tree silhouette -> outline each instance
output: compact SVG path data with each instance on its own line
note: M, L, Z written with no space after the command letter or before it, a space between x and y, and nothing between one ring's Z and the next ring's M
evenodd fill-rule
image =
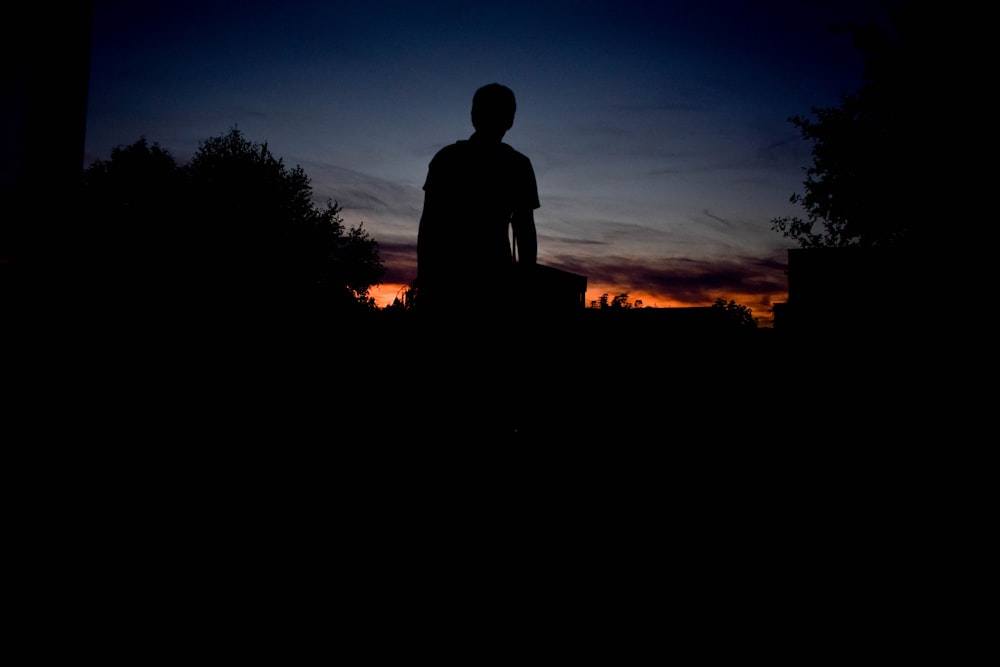
M397 312L410 312L416 309L419 296L418 281L414 279L400 290L394 298L392 303L386 307L386 311Z
M746 329L744 328L754 329L758 327L758 320L752 314L752 309L746 306L738 304L733 300L727 301L719 296L712 305L713 310L723 312L723 321L735 328Z
M634 306L628 302L629 297L628 293L623 293L611 298L606 292L599 297L598 301L591 301L591 309L608 310L626 310L630 309ZM636 301L636 307L641 307L641 301Z
M84 259L95 275L103 276L103 288L121 291L130 287L143 292L168 274L171 257L178 255L169 242L172 236L166 232L183 217L183 176L171 155L156 144L150 145L143 136L132 145L116 147L107 161L96 160L83 174L82 215L78 225L86 221L86 229L76 236L86 238L84 245L91 256Z
M251 142L235 127L229 133L203 141L189 164L179 168L169 153L142 138L133 145L114 149L108 161L96 161L84 174L84 209L102 223L97 226L122 249L120 254L131 259L111 264L130 273L120 278L134 282L137 272L162 295L162 290L178 292L193 305L265 307L274 306L344 310L368 310L376 308L368 290L382 278L384 270L377 244L360 225L348 229L340 216L340 204L329 200L322 209L313 204L311 183L301 166L289 169L262 144Z
M203 141L187 169L191 186L193 218L198 227L192 240L205 243L200 249L208 267L225 273L212 276L254 298L320 297L341 308L353 305L375 308L368 291L385 274L376 242L360 227L345 229L338 202L328 202L322 210L313 205L310 180L300 166L289 169L262 144L251 142L235 127L227 134Z
M927 213L923 210L928 176L935 171L926 157L929 141L938 123L928 108L925 59L935 36L911 8L894 12L890 27L873 24L846 27L863 57L863 85L854 93L843 95L840 107L811 109L815 120L801 115L790 118L805 140L813 142L811 166L807 168L803 194L794 193L789 200L804 207L807 217L789 216L772 219L772 229L798 242L801 247L841 247L845 246L896 247L922 240Z

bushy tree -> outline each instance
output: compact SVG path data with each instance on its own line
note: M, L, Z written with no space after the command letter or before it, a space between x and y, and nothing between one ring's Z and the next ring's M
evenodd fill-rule
M150 145L144 136L130 146L120 146L113 149L109 161L96 160L84 173L84 188L88 205L106 219L132 220L137 224L151 216L162 216L163 211L174 202L179 190L179 174L176 162L171 155L157 144Z
M80 228L74 236L86 240L81 244L89 255L82 261L91 275L103 276L102 289L120 292L132 290L142 292L169 274L171 259L177 260L177 252L168 241L173 237L169 230L174 229L184 217L184 192L183 175L171 155L154 142L151 146L144 136L133 144L114 148L109 159L96 161L84 172L82 192L82 216L73 223Z
M114 149L108 161L97 161L85 171L85 210L101 222L126 255L143 259L118 265L131 268L143 266L142 276L147 282L206 308L231 306L264 307L276 305L338 310L375 308L368 291L381 280L384 270L377 244L362 227L345 227L338 202L328 201L324 207L314 205L310 180L300 166L290 169L263 144L253 143L234 127L229 133L203 141L188 165L179 168L168 153L143 138L131 146ZM136 281L135 273L120 276L122 281Z
M208 266L223 269L227 274L218 277L251 294L286 299L289 295L309 298L319 294L340 306L352 304L375 307L368 290L382 278L384 270L376 243L361 226L348 229L343 223L338 202L329 202L321 209L313 204L310 180L300 166L289 169L262 144L251 142L236 128L229 133L203 142L187 168L193 198L192 210L199 229L208 233L195 237L206 242Z
M722 314L722 318L726 325L733 328L745 329L758 327L758 320L752 314L752 309L746 306L738 304L733 300L727 301L720 297L715 300L712 306L713 311L718 311Z
M812 164L806 170L803 193L794 193L789 200L805 208L806 217L789 216L772 219L772 229L798 242L801 247L840 247L844 246L895 247L921 241L928 216L925 204L931 177L940 167L931 164L933 137L940 134L940 122L930 109L927 92L930 73L939 68L927 68L926 54L935 52L933 32L913 7L897 11L890 26L870 24L845 28L862 54L864 64L862 86L855 92L843 95L839 107L812 109L813 118L799 115L788 119L798 128L803 139L812 142Z

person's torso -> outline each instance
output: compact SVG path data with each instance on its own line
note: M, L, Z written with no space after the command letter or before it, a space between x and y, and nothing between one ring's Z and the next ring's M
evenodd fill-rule
M443 149L434 158L426 187L433 190L450 237L465 250L464 254L471 260L487 263L510 262L509 224L513 210L531 198L531 194L524 191L529 181L524 169L530 169L530 163L519 153L504 143L484 144L464 139Z

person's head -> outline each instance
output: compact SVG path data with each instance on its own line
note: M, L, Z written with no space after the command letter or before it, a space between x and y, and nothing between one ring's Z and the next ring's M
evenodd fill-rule
M514 94L511 89L498 83L492 83L481 87L474 94L471 113L473 126L479 132L501 136L512 127L516 109L516 103Z

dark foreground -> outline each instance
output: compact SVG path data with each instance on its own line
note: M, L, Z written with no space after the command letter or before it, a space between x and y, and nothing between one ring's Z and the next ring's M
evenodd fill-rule
M432 323L399 316L353 322L229 330L222 336L210 331L172 349L168 340L153 358L125 369L125 377L146 391L122 396L161 417L163 429L186 423L220 438L267 438L279 442L359 442L417 446L533 443L569 447L584 443L670 445L681 442L746 443L856 442L861 437L896 441L935 422L935 355L894 336L789 336L771 329L722 329L661 325L636 320L571 317Z
M33 595L46 610L54 597L37 592L43 583L85 612L95 600L122 600L115 627L143 643L154 624L138 601L164 611L173 634L177 599L187 621L217 631L226 620L241 629L236 644L247 646L245 629L276 615L313 623L328 580L336 587L333 603L348 601L375 647L384 626L370 624L387 599L421 603L440 594L442 580L465 595L470 582L495 582L525 600L554 595L596 618L607 608L640 610L622 617L631 630L648 627L647 597L660 594L700 648L805 652L857 650L844 637L886 636L886 618L924 617L927 573L939 564L929 544L956 544L941 527L954 522L956 465L941 451L964 448L966 435L941 394L949 391L930 350L870 336L863 346L828 340L792 340L776 331L724 332L577 320L430 327L414 320L309 323L280 317L214 320L122 320L116 327L45 327L37 336L8 338L5 407L4 469L12 491L15 552L45 575L31 578ZM148 646L177 645L172 637L148 637Z
M917 345L896 335L791 336L771 329L723 329L620 318L581 316L427 323L408 315L381 316L347 321L321 321L279 317L122 322L114 328L53 332L12 341L18 372L8 384L11 406L35 412L33 428L43 431L56 425L78 434L95 433L108 440L216 443L235 448L268 442L275 447L420 447L534 444L570 448L586 445L667 447L676 452L691 451L697 443L759 447L819 442L846 448L863 439L893 442L954 427L941 412L942 372L939 355L924 339Z

